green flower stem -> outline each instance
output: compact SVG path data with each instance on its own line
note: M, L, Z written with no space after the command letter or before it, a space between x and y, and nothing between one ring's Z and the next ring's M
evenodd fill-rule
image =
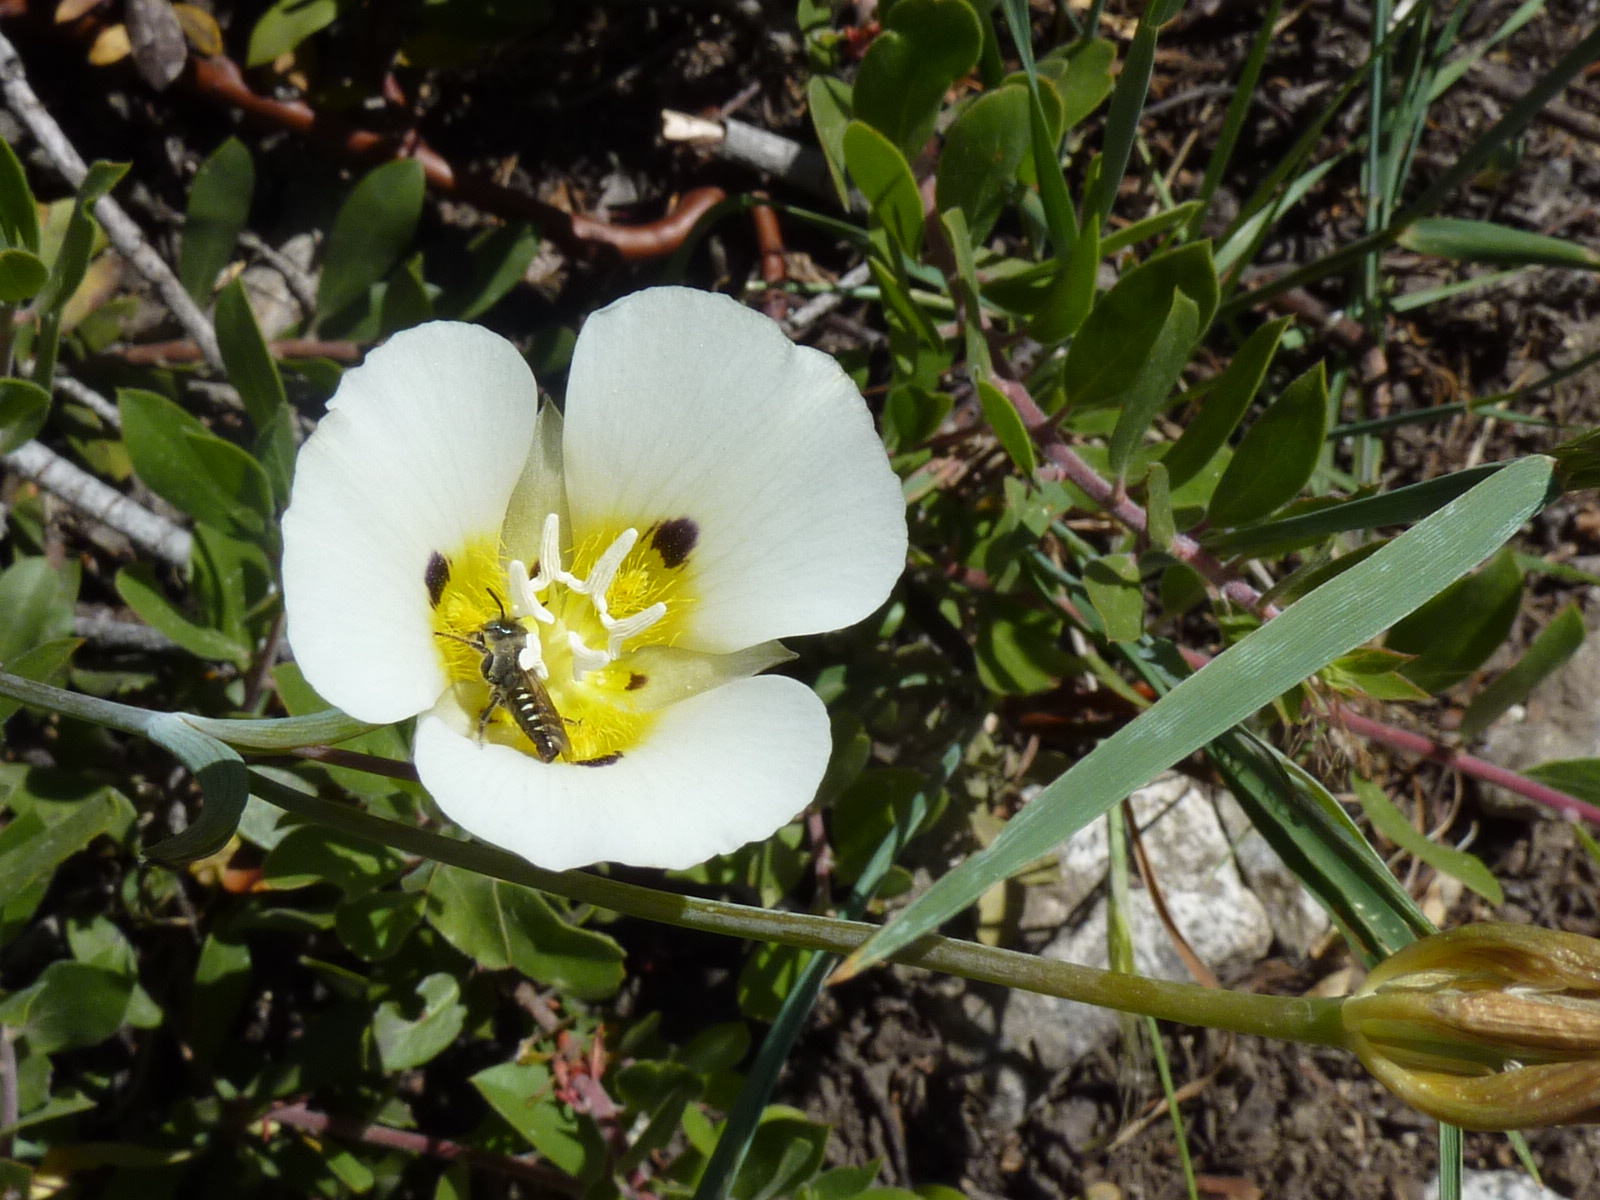
M46 685L0 671L0 694L28 705L125 732L149 737L152 721L175 715L201 732L229 745L262 751L286 751L344 741L375 728L334 709L278 720L243 720L215 719L185 713L175 714L156 712Z
M151 722L165 714L56 688L0 671L0 695L19 701L28 706L47 710L102 726L147 737Z
M680 895L575 871L557 873L540 869L507 852L397 823L294 790L252 771L252 793L292 813L376 843L623 914L690 929L846 955L866 942L877 926L816 915L775 911ZM1346 1046L1339 1000L1280 997L1240 993L1111 972L949 938L929 935L888 956L903 964L1168 1020L1273 1038L1329 1046Z

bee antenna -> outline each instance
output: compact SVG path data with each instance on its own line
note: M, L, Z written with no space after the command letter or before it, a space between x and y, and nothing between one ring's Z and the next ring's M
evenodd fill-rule
M485 589L495 603L500 615L501 619L506 619L507 615L504 606L497 593L491 588Z

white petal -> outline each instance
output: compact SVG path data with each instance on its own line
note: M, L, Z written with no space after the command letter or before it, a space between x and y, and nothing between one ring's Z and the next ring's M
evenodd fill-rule
M902 491L857 389L830 356L791 343L774 322L724 296L680 288L657 288L632 295L589 317L575 348L567 394L564 457L574 543L601 526L633 525L643 533L652 523L689 517L699 528L691 559L697 598L684 646L726 652L778 637L838 628L862 619L883 602L904 564L906 532Z
M663 710L645 741L608 766L546 764L506 746L475 742L468 717L448 699L418 721L413 757L420 777L443 811L469 833L546 868L560 870L602 861L681 869L771 834L811 802L831 752L829 722L823 703L804 685L780 676L741 679Z
M511 344L478 326L440 322L402 332L345 375L320 425L299 452L291 502L284 518L283 576L289 640L307 680L329 701L360 719L385 723L423 711L434 703L446 683L433 635L425 573L431 553L456 551L472 538L496 538L531 442L538 392L529 368Z
M558 527L564 531L570 529L562 484L562 415L553 404L545 403L540 406L530 449L516 488L506 509L502 537L509 558L520 558L529 565L540 560L542 535L547 515L555 512L560 518Z

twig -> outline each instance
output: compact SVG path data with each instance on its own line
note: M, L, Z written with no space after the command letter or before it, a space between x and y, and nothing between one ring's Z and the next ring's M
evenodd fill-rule
M116 249L153 285L173 315L200 347L207 362L216 370L224 370L212 323L189 296L173 271L146 240L141 229L111 196L104 196L95 204L94 213ZM87 173L87 165L30 87L21 59L10 40L0 33L0 83L11 111L26 125L63 178L74 188L80 187Z
M76 402L88 408L114 429L121 429L120 411L117 406L93 389L77 380L62 374L58 370L53 381L54 389Z
M156 629L135 621L120 619L111 608L104 606L80 605L75 612L72 624L73 636L86 639L102 649L151 653L166 653L182 650L177 644Z
M240 233L240 243L279 273L307 318L317 310L316 283L312 276L290 257L272 246L253 232L245 230Z
M838 198L825 158L819 150L746 122L724 118L707 118L668 109L662 111L662 136L664 140L710 150L720 158L782 181L837 205Z
M288 1126L318 1137L331 1136L450 1162L460 1161L482 1170L542 1187L564 1196L580 1196L584 1190L581 1182L549 1166L519 1158L488 1152L450 1140L364 1121L327 1115L301 1104L289 1104L270 1109L260 1120L262 1131L270 1131L272 1124Z
M25 444L2 459L6 466L51 492L82 512L124 535L131 541L177 567L186 568L191 557L192 535L165 518L149 511L34 440Z
M125 345L107 351L129 365L156 366L199 362L203 352L193 341L181 340ZM343 362L359 362L365 352L359 343L348 341L329 341L305 338L270 341L269 349L275 358L327 358Z
M836 282L835 290L818 295L791 313L782 324L791 338L797 338L812 324L838 307L843 303L849 290L866 284L870 278L870 268L863 262L850 270Z

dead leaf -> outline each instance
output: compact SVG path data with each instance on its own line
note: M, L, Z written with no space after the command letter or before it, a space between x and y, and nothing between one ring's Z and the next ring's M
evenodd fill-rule
M126 58L131 52L131 45L127 29L123 24L117 24L104 29L97 35L88 52L88 61L94 66L107 66Z
M172 7L184 35L194 52L203 57L214 57L223 53L224 45L220 28L211 13L195 5L184 3L174 3Z

